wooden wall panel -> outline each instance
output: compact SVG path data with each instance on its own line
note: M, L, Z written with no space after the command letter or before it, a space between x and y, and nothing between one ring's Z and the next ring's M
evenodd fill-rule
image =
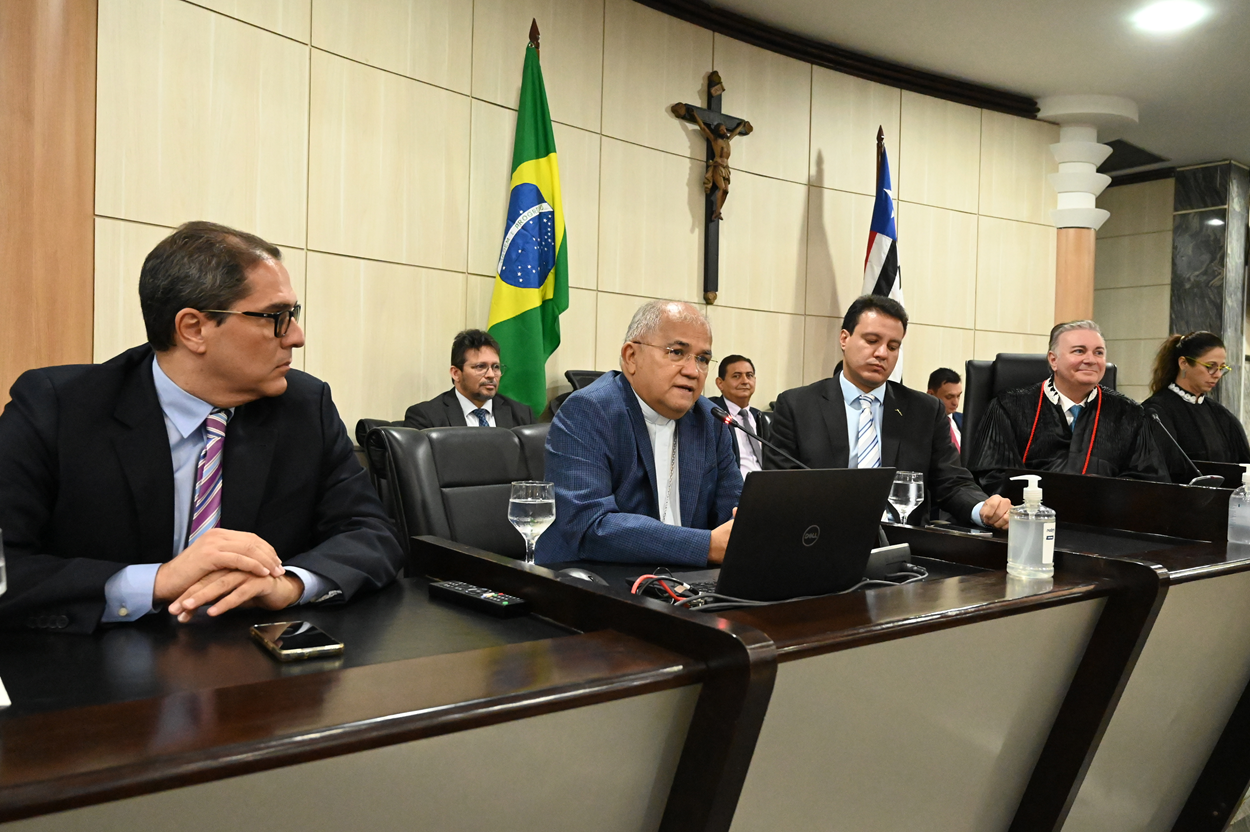
M93 0L5 0L0 3L0 153L0 357L0 402L7 402L11 382L26 369L53 364L89 362L92 356L95 75L97 3Z

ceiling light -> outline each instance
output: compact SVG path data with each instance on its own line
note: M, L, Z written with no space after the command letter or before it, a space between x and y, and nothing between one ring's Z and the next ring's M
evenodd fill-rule
M1222 226L1225 224L1224 220L1217 218L1209 219L1206 224L1213 226Z
M1132 20L1137 27L1145 31L1162 33L1180 31L1197 23L1209 15L1209 8L1192 0L1161 0L1142 9L1132 16Z

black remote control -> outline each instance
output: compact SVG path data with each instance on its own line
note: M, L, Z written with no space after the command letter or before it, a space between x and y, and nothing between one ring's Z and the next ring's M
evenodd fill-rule
M529 612L529 604L524 599L458 581L442 581L429 584L429 594L431 598L438 598L498 617L512 617L524 615Z

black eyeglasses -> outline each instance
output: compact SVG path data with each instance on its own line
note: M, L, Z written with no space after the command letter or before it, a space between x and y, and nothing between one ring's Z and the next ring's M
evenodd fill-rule
M251 317L271 319L274 323L274 335L279 338L284 337L289 330L292 322L298 322L302 307L299 303L289 309L276 312L264 312L208 309L199 311L207 313L226 314L237 314Z

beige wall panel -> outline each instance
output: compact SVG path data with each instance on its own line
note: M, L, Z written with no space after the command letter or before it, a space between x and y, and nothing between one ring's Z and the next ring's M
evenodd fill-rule
M1107 361L1117 365L1117 389L1128 387L1149 387L1155 355L1165 337L1161 336L1156 339L1107 340Z
M1107 289L1151 285L1170 285L1172 264L1172 231L1168 231L1113 237L1098 237L1096 247L1095 272L1095 289Z
M464 328L486 329L489 323L489 314L495 278L469 274L467 278L466 287L466 304ZM448 351L451 349L449 341Z
M593 368L604 371L618 369L621 344L632 316L647 298L602 292L598 292L596 300L596 317L595 364Z
M309 43L311 0L192 0L197 5L203 6L303 43Z
M474 97L514 109L518 106L523 63L531 20L536 19L541 33L541 54L545 87L553 120L597 132L601 126L604 15L604 0L475 0L473 8L473 50L472 93Z
M596 348L597 302L600 293L584 289L570 289L570 308L560 316L561 334L561 345L552 355L546 364L547 394L549 400L560 393L570 391L571 387L564 377L565 370L586 370L595 369ZM619 334L624 335L624 327Z
M306 298L309 345L306 349L306 370L332 385L336 405L350 431L360 417L401 419L407 406L433 397L450 387L447 364L451 341L465 321L465 275L312 252L309 256Z
M668 109L675 102L706 105L705 77L713 65L711 32L629 0L608 0L606 4L603 85L603 134L653 148L702 160L706 158L706 143L695 125L678 120Z
M897 177L899 161L900 90L819 67L813 67L812 104L810 184L875 196L876 180L876 138L879 127L884 130L886 150L893 176Z
M173 230L168 228L97 217L95 221L95 272L93 361L99 363L147 340L138 295L139 276L144 260L149 252Z
M978 329L1039 334L1048 333L1054 322L1055 272L1055 231L1053 227L980 217L978 231L978 251L976 325Z
M750 136L732 140L731 168L801 183L808 182L807 166L811 118L811 65L717 34L714 43L714 64L721 75L726 89L721 103L725 112L751 121L754 131Z
M468 272L494 276L507 214L516 112L473 99L472 156L470 183ZM570 285L594 289L597 279L599 160L599 135L555 123L554 128L560 166L561 189L568 240Z
M1107 188L1097 199L1098 207L1108 210L1112 215L1097 232L1099 238L1164 231L1172 233L1175 179L1168 178L1161 180Z
M974 334L974 352L971 358L982 360L993 360L998 353L1019 353L1046 354L1048 347L1048 335L1034 335L977 330Z
M473 6L462 0L315 0L312 30L312 46L373 66L466 94L470 92Z
M774 401L780 392L803 384L805 316L763 312L712 306L707 313L713 328L714 354L721 358L734 353L749 356L756 368L757 388L751 404L762 409L768 409L769 402ZM715 383L717 368L714 364L705 386L704 395L713 396L719 393Z
M803 384L808 384L831 376L837 363L843 359L839 343L839 335L842 319L838 317L822 317L805 315L804 336L804 353Z
M1117 385L1117 390L1132 399L1140 403L1145 401L1151 395L1149 386L1121 386Z
M900 261L907 312L911 322L969 329L974 327L977 266L977 216L916 204L897 203L896 208L898 234L901 242Z
M1059 141L1059 129L1056 125L985 110L982 116L979 212L985 215L1047 225L1051 220L1050 213L1057 205L1057 196L1047 177L1058 170L1058 166L1048 146Z
M903 383L907 386L922 391L926 389L929 373L940 367L947 367L964 376L964 362L974 357L974 332L969 329L958 329L910 323L901 353L904 367Z
M704 200L701 188L704 165L696 161L605 138L602 145L598 288L603 291L693 301L702 299L702 251Z
M307 251L303 249L285 248L283 252L283 262L288 271L293 287L302 304L307 305ZM292 365L295 369L306 370L306 349L299 349L293 354ZM306 342L309 336L307 325L307 313L303 312L301 316L301 323L305 330Z
M1117 289L1096 290L1094 294L1094 314L1107 340L1154 338L1161 340L1167 336L1170 322L1170 286L1146 286Z
M466 97L314 50L313 55L309 181L309 249L457 271L465 269L469 170L470 108Z
M280 245L303 245L305 236L305 193L308 92L308 50L305 46L230 18L176 0L106 0L100 4L96 153L96 214L173 227L192 219L211 219L258 234Z
M976 213L978 208L981 125L981 111L973 107L941 100L903 90L901 97L899 168L893 172L897 198L938 207Z
M725 206L726 223L720 236L719 306L725 306L801 314L805 311L805 284L807 233L806 223L808 188L803 185L743 173L735 178L731 200Z
M874 202L874 197L819 188L809 188L807 227L809 231L807 246L806 313L830 317L841 316L852 301L862 293L864 270L864 262Z

